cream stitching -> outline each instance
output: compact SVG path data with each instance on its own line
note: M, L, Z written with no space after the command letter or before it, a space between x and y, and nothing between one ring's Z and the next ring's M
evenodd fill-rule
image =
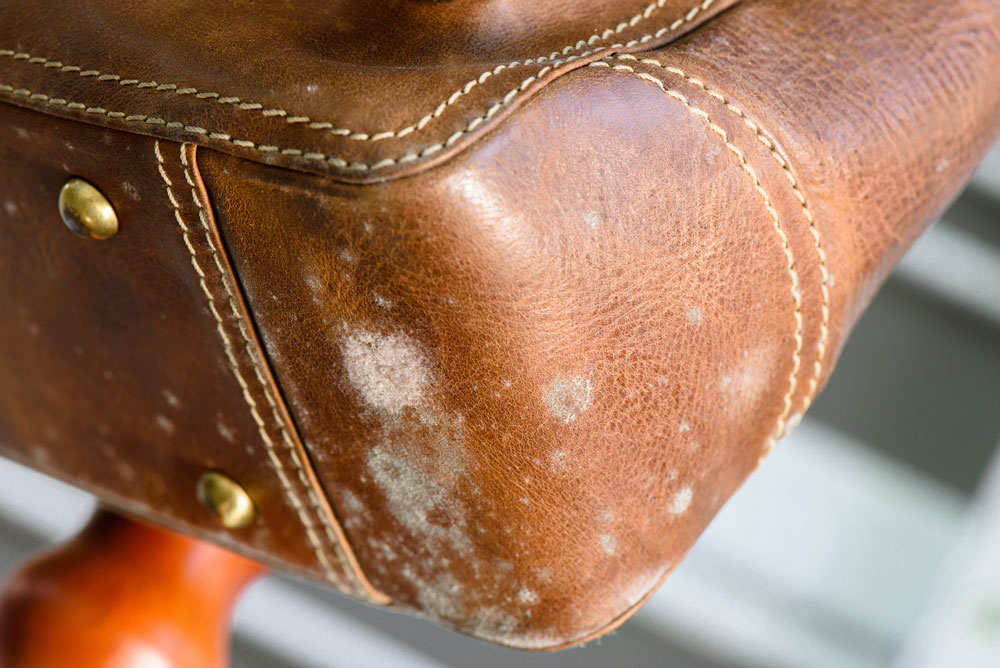
M802 413L807 410L815 395L825 358L829 334L830 300L827 258L822 242L820 233L806 199L788 165L787 161L778 153L774 144L762 132L758 124L754 122L738 107L729 102L722 94L712 89L699 79L689 76L679 68L665 65L654 59L639 59L629 54L616 57L620 60L630 60L656 66L681 77L699 87L742 120L747 127L754 132L758 140L768 151L783 172L790 184L792 192L800 205L808 225L819 261L819 269L821 276L821 296L822 294L820 336L817 346L817 358L813 366L813 372L809 382L809 389L803 403Z
M439 104L434 111L425 115L416 122L397 130L384 130L371 133L333 127L332 123L314 121L306 116L296 115L280 108L264 108L260 103L244 101L235 96L224 96L214 92L200 92L194 88L129 78L72 65L65 65L61 62L7 49L0 50L0 55L83 77L93 78L99 81L112 81L120 85L193 96L197 99L211 100L217 103L234 106L238 109L257 111L266 117L281 117L289 124L300 124L310 129L321 130L352 140L374 142L392 138L400 138L424 129L430 122L439 117L456 101L487 80L505 70L548 62L552 63L504 95L504 100L521 92L529 85L556 66L583 58L605 48L627 48L653 40L678 29L708 9L717 0L704 0L690 8L684 15L665 27L638 39L586 51L563 59L558 58L606 39L640 23L665 4L667 0L656 0L628 21L594 34L585 41L581 40L549 55L511 62L486 71L469 81ZM490 118L491 114L475 120L478 124ZM475 128L470 126L463 134Z
M216 308L215 300L206 283L206 277L198 262L196 252L190 240L190 230L181 216L179 205L172 190L173 184L166 172L158 140L153 145L159 173L165 184L168 198L173 208L174 216L182 231L184 243L189 251L192 265L199 278L199 284L208 301L208 306L216 322L216 327L221 339L230 368L241 388L243 396L258 427L258 432L264 443L273 468L278 476L287 498L297 513L305 528L308 538L319 561L327 577L334 582L340 581L319 542L312 522L294 491L275 450L275 446L258 411L256 402L250 394L248 386L239 369L231 341L224 328L223 321Z
M735 146L731 141L726 130L715 123L706 112L693 105L687 97L675 90L666 87L663 81L645 72L639 72L627 65L613 65L603 62L596 62L589 65L595 67L602 67L627 72L656 86L667 95L679 101L694 115L702 119L712 131L720 137L727 149L735 155L741 167L753 181L754 188L763 200L780 240L787 263L787 269L791 284L791 292L795 306L794 315L795 323L793 359L793 367L789 377L789 387L783 399L783 407L776 424L764 447L765 456L784 432L790 411L792 399L797 385L797 376L801 366L801 356L803 345L803 320L801 311L802 300L798 276L795 266L795 259L779 216L755 171L748 163L742 150Z
M200 223L205 233L205 239L209 247L226 293L230 311L244 341L244 346L264 396L271 409L273 419L280 429L284 443L296 468L296 472L301 483L306 490L309 500L320 519L326 536L336 551L341 566L345 573L353 573L330 520L316 495L314 488L305 475L303 464L290 436L286 422L280 414L276 403L269 389L247 331L237 306L234 292L226 272L221 263L216 245L212 239L205 209L200 200L195 184L191 175L185 149L187 145L182 144L180 148L180 161L184 168L184 179L190 187L192 200L197 208Z

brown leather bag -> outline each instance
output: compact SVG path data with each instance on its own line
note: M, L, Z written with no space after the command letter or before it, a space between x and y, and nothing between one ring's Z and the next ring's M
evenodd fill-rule
M1000 5L997 1L667 0L242 2L238 3L5 0L0 18L0 452L92 491L113 507L218 543L374 603L419 613L467 634L519 648L558 648L591 639L625 620L673 569L711 518L808 406L829 375L849 329L903 251L956 194L1000 130ZM61 224L57 196L71 177L92 184L112 206L118 233L102 241L74 237ZM207 471L239 484L256 507L254 522L228 528L196 498Z

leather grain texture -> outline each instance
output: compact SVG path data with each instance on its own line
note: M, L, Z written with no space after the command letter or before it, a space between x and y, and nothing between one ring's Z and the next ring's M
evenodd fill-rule
M184 432L190 452L160 434L145 451L124 444L118 451L137 472L156 468L148 453L259 477L254 498L281 523L226 539L244 550L329 581L346 592L423 615L464 633L514 647L549 650L583 642L621 624L675 567L716 512L804 412L828 378L852 325L901 254L954 197L1000 131L1000 1L899 2L746 0L740 3L587 4L471 3L329 3L305 20L302 6L252 5L222 10L178 4L155 17L171 38L148 38L153 16L124 20L119 7L91 2L84 25L124 25L115 50L35 32L36 47L16 38L0 68L0 99L34 110L2 109L34 133L11 144L12 160L40 166L7 187L11 197L32 197L20 243L42 243L25 225L48 219L46 187L71 174L92 174L113 155L143 155L134 168L115 163L109 182L113 201L128 195L116 182L135 172L143 210L157 197L143 231L166 278L132 284L130 295L170 296L171 279L185 286L166 307L146 313L109 296L63 295L55 278L30 292L4 295L10 309L72 306L96 333L118 319L107 303L136 314L137 340L92 339L102 366L141 343L156 359L137 354L114 373L140 377L113 443L133 443L163 388L185 354L214 359L214 375L193 382L204 417ZM147 495L114 477L95 484L95 456L72 442L89 411L68 402L100 377L71 365L70 323L51 314L30 316L49 339L44 356L14 324L0 328L6 365L49 399L27 406L11 384L1 396L11 424L4 436L21 456L44 437L28 429L48 406L68 414L45 465L110 497L142 501L139 512L201 531L191 499ZM399 128L477 68L563 42L575 45L559 57L504 68L453 97L419 129L378 139L356 128ZM323 160L259 149L319 131ZM28 34L37 15L16 0L0 35ZM211 414L235 415L242 400L241 428L231 444L220 441ZM32 276L21 251L5 250L3 275ZM249 147L196 131L212 126L253 137ZM92 162L68 161L59 132L73 137ZM143 275L148 263L124 259L100 270ZM576 45L565 36L607 24L613 32ZM645 27L665 16L683 22L643 42ZM30 350L61 373L14 365ZM308 120L291 122L276 104L290 96ZM190 263L193 255L211 281L209 304ZM88 272L109 251L94 244L81 262ZM404 146L416 159L373 166ZM336 115L352 133L310 125ZM69 70L57 47L94 70ZM190 141L186 144L137 137L122 130ZM166 193L164 176L194 197ZM504 109L467 128L498 100ZM191 26L223 25L198 39ZM325 159L341 149L351 156L341 165ZM264 52L284 54L248 68ZM179 127L149 119L184 118ZM142 118L108 115L129 108Z

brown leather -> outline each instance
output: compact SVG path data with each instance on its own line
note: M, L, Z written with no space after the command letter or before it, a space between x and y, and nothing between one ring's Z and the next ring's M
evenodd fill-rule
M389 178L418 170L467 146L555 77L612 52L635 50L669 42L702 23L737 0L560 0L556 1L406 0L371 2L364 0L216 3L188 0L154 3L141 8L114 0L92 0L67 11L57 4L44 11L36 0L6 0L0 10L0 66L6 77L0 84L27 91L12 101L124 130L193 141L252 159L363 181Z
M247 334L238 367L218 390L198 381L200 409L248 410L236 376L265 375L252 403L279 407L266 426L287 471L307 467L292 492L318 503L274 528L302 548L306 526L329 520L326 549L346 557L332 584L422 614L463 632L518 648L556 648L584 641L623 622L678 562L717 510L807 407L826 380L852 324L902 252L955 195L1000 130L1000 4L995 0L901 2L748 0L717 16L664 3L649 12L692 18L657 40L627 45L644 21L594 43L603 50L571 60L527 83L498 111L440 151L374 168L389 155L419 155L436 132L453 133L482 115L502 71L458 97L421 130L374 142L326 133L319 141L325 156L346 150L348 165L259 149L309 133L307 123L185 92L86 76L53 63L60 31L31 30L37 15L18 1L0 31L35 35L41 50L16 37L11 52L41 54L39 63L12 53L0 67L0 97L16 105L118 129L189 140L203 148L160 141L167 177L185 184L183 154L196 191L177 215L209 231L222 265L212 275L214 301L226 307L228 285L237 308L225 321L230 341ZM587 18L540 3L478 3L471 14L462 3L397 3L378 20L346 1L309 15L274 4L242 12L184 7L122 20L118 8L92 2L83 25L123 25L116 50L63 36L63 50L99 71L236 93L271 108L290 95L310 118L338 118L351 127L397 127L493 53L512 59L608 17L640 11L626 3L590 3ZM122 174L134 175L143 202L161 201L144 234L168 235L176 249L151 256L188 289L163 312L173 328L155 340L156 359L120 360L135 377L198 349L224 363L226 346L212 325L150 160L124 168L95 137L87 154L106 169L114 201ZM65 433L77 435L85 408L68 409L74 388L93 370L71 366L65 322L44 323L59 376L19 367L49 398L14 410L20 425L53 408L71 413ZM207 423L186 432L190 463L269 475L259 505L288 508L274 471L265 470L266 440L243 429L238 444L254 440L251 454L217 440L191 447L215 427ZM51 146L45 165L10 192L32 191L32 215L51 220L52 187L79 167L60 167L69 149ZM98 462L61 440L51 459L63 476L89 483ZM119 436L130 444L156 406L155 390L129 395ZM250 532L231 536L243 548L316 574L319 560L299 550L296 561ZM147 500L149 514L200 525L181 485L173 497ZM5 109L36 124L146 147L151 141ZM108 327L102 300L73 294L72 308L93 309L91 329ZM257 145L242 146L195 131L211 124ZM201 303L201 331L173 315ZM131 500L141 493L110 480L98 489ZM17 161L40 160L36 138L19 145ZM148 260L121 260L117 273L148 272ZM335 26L350 36L326 43L318 26ZM265 51L286 54L258 67L245 67ZM113 339L100 353L108 364L123 346ZM147 471L147 451L120 449ZM92 244L93 264L115 247ZM204 28L202 47L181 26ZM149 122L150 118L181 119L181 128ZM367 30L369 20L394 27L385 33ZM166 458L181 452L153 437ZM345 536L323 508L328 498ZM168 30L154 40L148 33L157 22ZM130 244L131 225L112 243ZM26 261L8 249L4 262ZM196 256L212 257L205 241Z

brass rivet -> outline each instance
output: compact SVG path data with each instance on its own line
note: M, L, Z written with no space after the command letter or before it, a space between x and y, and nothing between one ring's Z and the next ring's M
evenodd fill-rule
M202 475L197 484L197 495L202 504L217 515L226 528L239 528L247 526L253 522L256 516L256 510L253 502L248 493L236 482L224 474L214 471L208 471Z
M65 224L76 234L83 237L98 240L108 239L118 232L118 218L112 205L100 191L88 182L78 178L71 178L61 188L58 200L59 212Z

